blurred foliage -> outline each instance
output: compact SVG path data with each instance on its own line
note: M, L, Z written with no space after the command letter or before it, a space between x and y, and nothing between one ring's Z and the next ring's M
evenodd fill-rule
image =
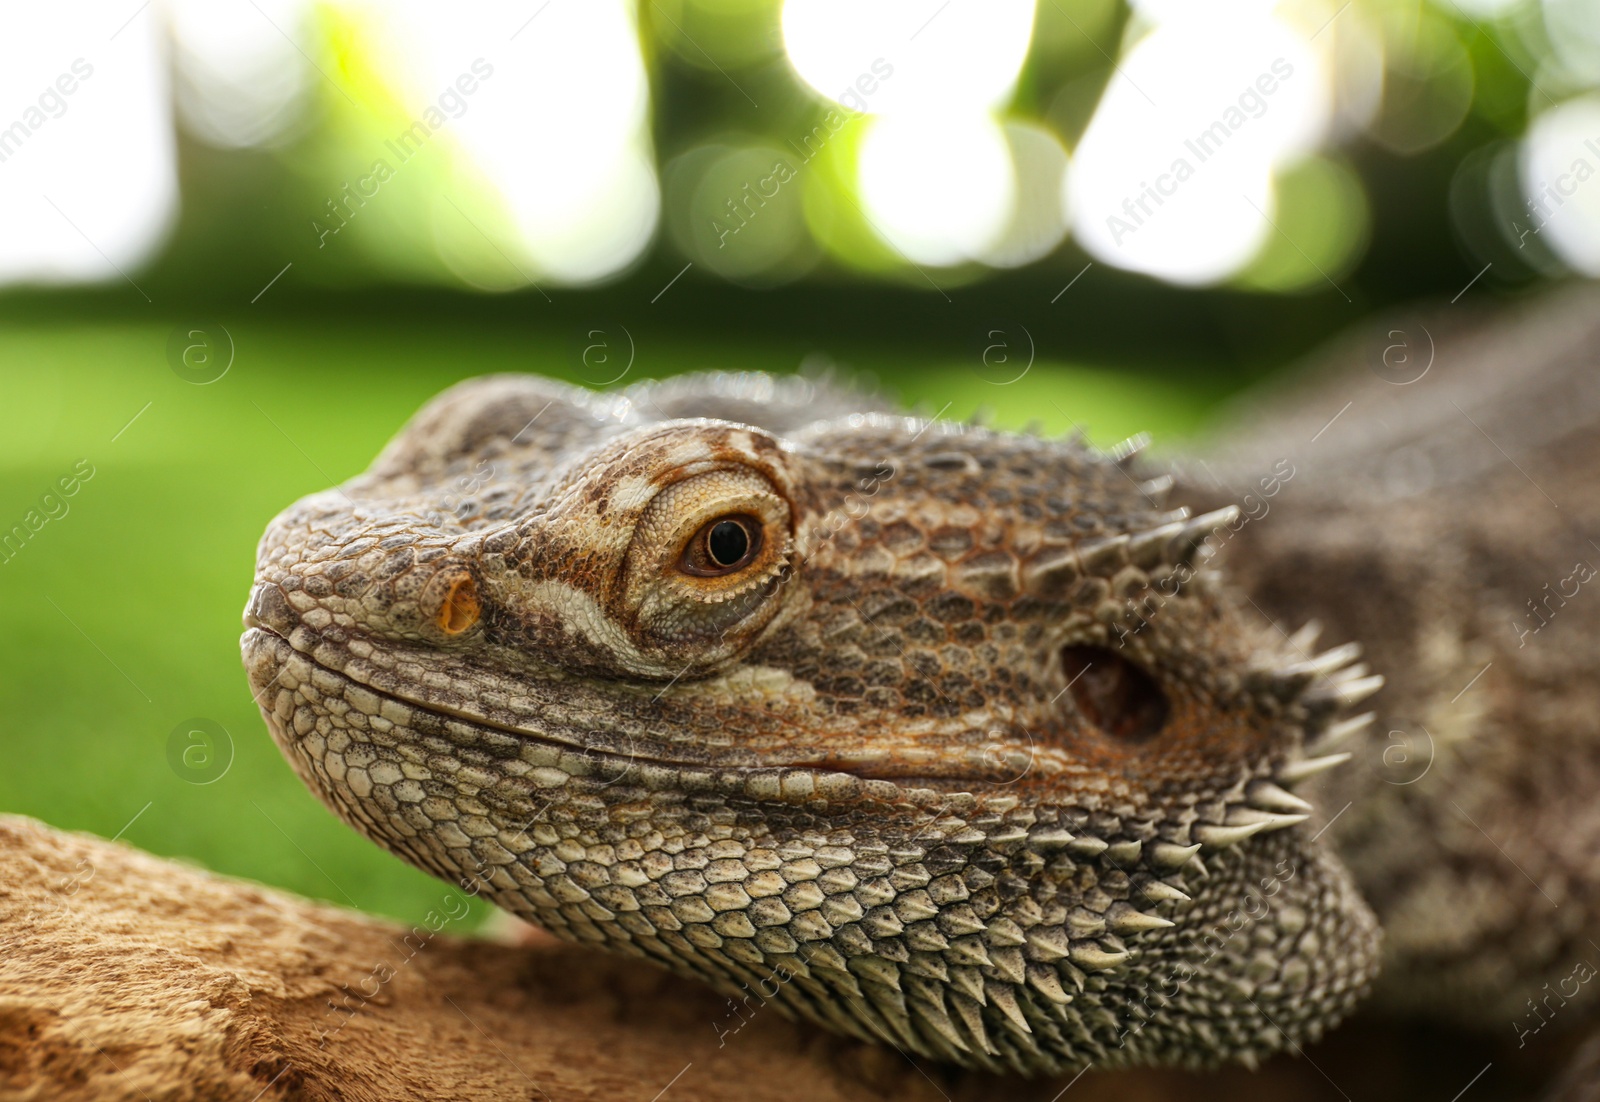
M960 315L964 333L982 326L996 302L1038 302L1034 323L1051 336L1051 354L1133 363L1163 362L1174 350L1171 334L1143 322L1174 310L1207 319L1183 336L1200 358L1278 363L1374 308L1427 295L1452 296L1491 259L1496 263L1478 289L1514 289L1561 271L1546 254L1506 247L1508 179L1468 170L1492 143L1520 135L1530 114L1566 88L1550 68L1551 45L1536 2L1517 3L1496 18L1474 18L1452 5L1364 0L1353 8L1382 36L1384 93L1373 122L1287 173L1278 183L1284 228L1233 285L1201 290L1178 289L1104 266L1053 311L1042 306L1091 259L1069 239L1036 264L999 272L975 264L923 276L876 235L852 193L862 119L847 121L808 161L804 138L824 127L835 105L803 87L784 61L775 0L672 0L638 6L651 90L651 129L666 202L655 241L642 260L598 292L559 292L590 303L643 305L692 260L674 295L722 303L721 314L783 329L801 318L828 318L814 334L840 332L837 301L897 286L925 293L925 308ZM446 129L340 231L327 235L326 209L383 154L383 143L412 116L362 47L371 30L341 6L321 5L315 30L337 81L316 79L309 114L278 151L221 151L184 136L179 147L183 208L170 244L140 281L159 301L215 305L247 303L275 273L292 264L272 291L273 308L299 309L331 292L407 284L448 289L503 291L486 312L500 318L565 314L527 283L528 267L487 240L509 225L492 189L474 177ZM1026 66L1003 116L1044 126L1070 149L1081 134L1138 20L1116 0L1041 0ZM737 164L740 153L788 155L803 176L736 248L718 248L715 231L687 214L693 196L754 167ZM1273 319L1287 310L1296 321L1288 333ZM757 269L768 248L776 258L770 271ZM1338 290L1312 272L1337 274ZM1285 296L1310 300L1286 308Z

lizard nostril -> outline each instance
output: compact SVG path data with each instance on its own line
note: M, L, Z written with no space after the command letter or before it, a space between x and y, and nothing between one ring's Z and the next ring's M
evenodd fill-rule
M440 607L436 620L440 629L448 636L456 636L471 628L478 620L481 614L481 603L478 597L474 580L469 575L452 583Z
M1091 646L1066 646L1062 652L1064 672L1070 683L1069 693L1079 712L1093 725L1112 738L1134 741L1146 739L1158 733L1166 724L1170 710L1167 699L1153 678L1145 671L1124 657L1106 648Z

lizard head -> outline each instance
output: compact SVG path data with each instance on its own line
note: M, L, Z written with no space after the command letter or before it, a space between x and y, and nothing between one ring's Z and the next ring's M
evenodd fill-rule
M1319 657L1241 613L1206 559L1240 517L1234 508L1199 518L1161 508L1166 479L1139 480L1131 453L877 412L870 400L796 379L710 374L600 395L525 376L475 380L439 396L358 479L300 501L273 521L261 545L242 646L253 687L274 736L300 775L342 818L399 855L564 936L643 956L844 1032L966 1065L1038 1073L1095 1065L1248 1061L1315 1036L1354 1004L1376 969L1375 924L1340 864L1313 839L1293 784L1337 760L1314 749L1353 726L1338 711L1376 686L1343 647Z

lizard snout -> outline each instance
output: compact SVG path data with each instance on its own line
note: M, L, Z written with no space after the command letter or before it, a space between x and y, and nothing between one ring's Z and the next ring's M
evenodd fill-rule
M277 634L304 649L291 635L307 631L337 644L356 637L438 646L475 639L487 605L478 572L475 539L451 536L406 514L379 517L335 540L304 541L289 554L280 546L286 539L267 540L244 614L244 625ZM315 519L292 513L274 525L288 535L314 528Z

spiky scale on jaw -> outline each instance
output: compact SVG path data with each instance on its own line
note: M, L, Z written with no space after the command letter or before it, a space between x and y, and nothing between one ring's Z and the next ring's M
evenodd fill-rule
M351 824L394 852L564 936L653 959L731 992L760 988L783 1010L850 1034L972 1066L1035 1073L1132 1063L1202 1064L1247 1059L1317 1035L1359 998L1375 968L1376 930L1340 866L1296 828L1306 815L1287 790L1335 708L1314 695L1358 691L1343 650L1308 671L1237 613L1212 573L1193 569L1212 533L1239 515L1228 508L1197 518L1157 510L1129 474L1134 443L1108 457L1080 445L850 409L859 398L754 376L707 376L602 396L527 377L465 383L429 405L361 478L287 509L265 534L242 646L272 732L303 779ZM712 521L752 517L762 533L748 567L685 574L682 548ZM478 622L445 632L434 605L471 577Z

